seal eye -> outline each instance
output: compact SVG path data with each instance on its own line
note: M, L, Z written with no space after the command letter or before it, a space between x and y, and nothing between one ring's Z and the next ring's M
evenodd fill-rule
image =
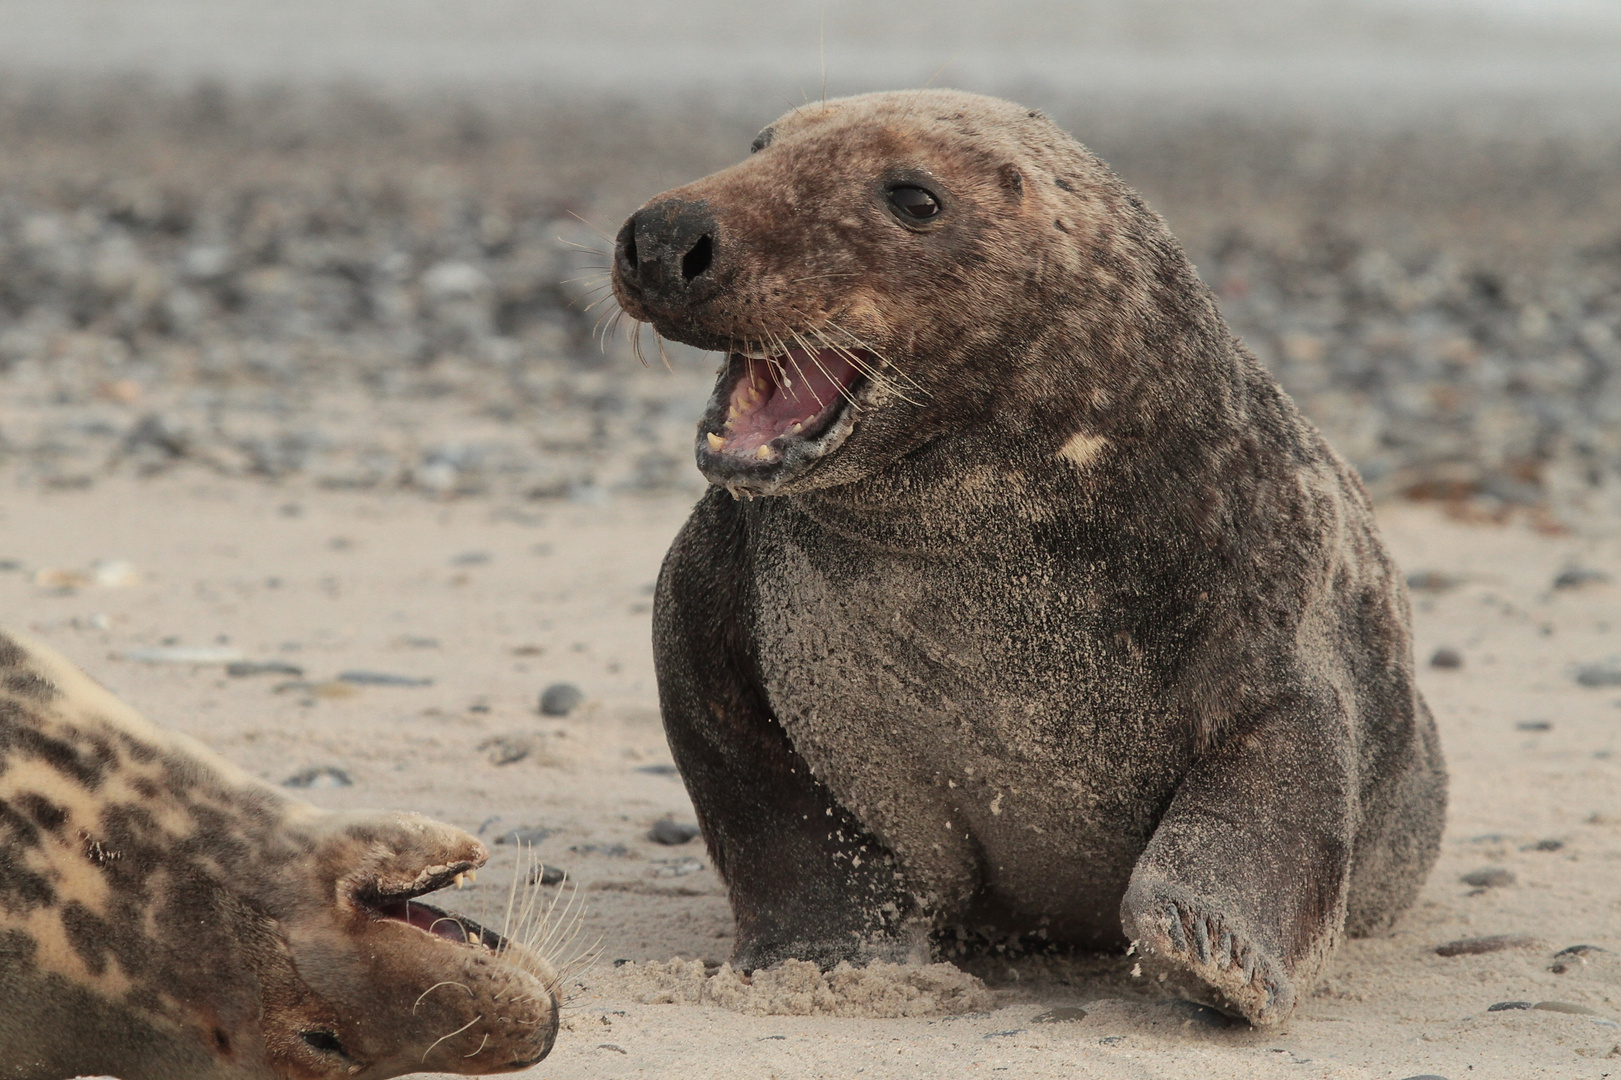
M300 1036L305 1043L316 1050L341 1056L347 1056L344 1047L333 1032L321 1030L300 1032Z
M922 187L911 185L899 185L889 190L888 199L891 206L902 217L914 220L924 220L934 217L940 212L941 206L936 196Z

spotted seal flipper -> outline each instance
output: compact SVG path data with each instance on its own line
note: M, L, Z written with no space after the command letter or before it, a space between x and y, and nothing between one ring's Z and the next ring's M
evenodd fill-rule
M555 976L542 960L474 923L415 900L484 863L488 853L473 836L420 815L325 812L255 780L187 737L153 726L50 649L17 634L0 634L0 1080L52 1080L98 1072L136 1080L378 1080L420 1070L480 1074L524 1068L549 1052L558 1024Z
M1136 949L1144 975L1266 1025L1283 1021L1316 979L1341 936L1381 928L1412 902L1438 851L1447 785L1434 723L1415 685L1405 583L1382 546L1363 485L1231 332L1166 225L1099 160L1042 115L1007 102L945 90L867 95L800 107L759 133L750 159L650 200L618 233L612 283L623 310L666 337L726 354L695 448L711 487L671 547L656 590L653 642L666 731L737 916L736 962L747 968L798 955L824 963L907 951L921 929L938 941L1015 936L1074 947Z

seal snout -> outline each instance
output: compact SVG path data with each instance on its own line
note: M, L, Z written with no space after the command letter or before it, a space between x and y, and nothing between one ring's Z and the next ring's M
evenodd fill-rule
M670 198L646 206L629 216L616 239L615 274L623 285L633 291L642 303L653 308L676 309L707 294L714 278L717 226L707 202Z

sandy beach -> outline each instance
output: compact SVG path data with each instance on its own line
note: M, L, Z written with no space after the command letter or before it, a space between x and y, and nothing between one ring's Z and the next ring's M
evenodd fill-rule
M1583 686L1580 671L1621 671L1621 534L1546 535L1527 526L1459 523L1430 507L1385 503L1381 527L1413 579L1421 683L1440 724L1454 780L1443 855L1419 903L1388 936L1349 942L1282 1032L1228 1028L1135 984L1124 961L981 963L985 994L963 979L911 987L899 974L847 993L732 994L731 1009L698 990L730 950L730 920L722 887L698 842L662 846L647 837L656 820L692 821L659 728L649 642L649 592L665 547L691 502L687 494L621 495L596 505L423 497L232 480L189 471L152 479L112 478L85 490L10 489L0 501L5 537L0 597L9 618L56 646L154 719L192 734L273 784L318 770L304 796L326 807L412 807L479 833L492 847L491 867L449 903L498 923L519 851L497 838L525 828L538 858L567 872L584 908L580 941L597 943L595 964L571 976L568 1014L553 1055L526 1075L545 1078L701 1075L748 1077L930 1076L1002 1071L1033 1077L1603 1077L1621 1070L1621 737L1621 685ZM236 649L244 659L300 669L232 677L222 664L148 663L121 657L163 645ZM541 716L537 697L556 682L577 686L584 700L566 716ZM1440 957L1436 947L1495 934L1516 936L1500 951ZM421 685L356 685L344 673L396 675ZM1440 648L1455 650L1461 667L1427 666ZM755 1015L737 1009L809 1011L814 1015ZM1555 955L1578 944L1610 951ZM868 1009L890 1018L828 1015Z

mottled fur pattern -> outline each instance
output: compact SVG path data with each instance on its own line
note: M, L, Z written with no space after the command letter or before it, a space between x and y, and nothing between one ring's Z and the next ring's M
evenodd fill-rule
M736 912L740 964L901 954L954 929L1027 934L1094 949L1134 945L1148 974L1264 1025L1286 1020L1343 935L1379 930L1411 903L1438 850L1446 779L1433 722L1413 682L1408 600L1358 479L1224 324L1212 297L1160 219L1095 157L1038 113L973 94L928 91L871 95L801 107L765 130L750 160L654 199L622 233L614 287L625 312L677 341L733 351L785 336L840 333L882 358L889 381L867 380L821 442L754 464L713 448L729 398L725 374L698 436L698 462L714 484L672 546L658 584L654 633L662 707L670 741ZM708 255L682 288L648 287L628 271L626 237L641 238L644 262L687 220L708 231ZM908 224L883 202L893 183L916 181L940 197L938 219Z
M15 634L0 638L0 1079L50 1080L104 1072L129 1080L298 1080L389 1077L420 1070L486 1073L524 1067L549 1051L557 1023L555 983L545 964L461 918L433 933L386 914L388 900L434 888L483 863L488 854L472 836L415 814L327 813L261 784L187 738L151 725L51 650Z

